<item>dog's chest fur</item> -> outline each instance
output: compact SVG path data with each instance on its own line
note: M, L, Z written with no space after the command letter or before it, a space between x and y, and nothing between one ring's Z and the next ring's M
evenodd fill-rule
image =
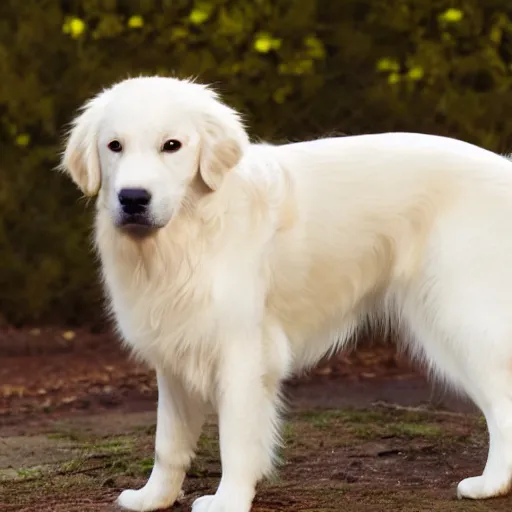
M192 260L190 254L177 244L171 243L162 248L162 241L136 244L128 239L99 236L97 245L102 261L103 278L109 298L109 307L123 340L136 354L154 368L165 367L167 371L171 371L196 391L208 398L216 369L218 352L213 345L218 343L216 335L218 321L211 300L211 280L201 262Z

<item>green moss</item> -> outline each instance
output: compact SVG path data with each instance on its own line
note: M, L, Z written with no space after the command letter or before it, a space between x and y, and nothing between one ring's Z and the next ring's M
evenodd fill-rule
M133 444L133 440L131 437L124 436L118 437L112 439L108 439L97 441L92 442L83 446L84 449L89 451L106 453L110 454L114 454L125 453L131 450Z
M114 461L111 468L114 472L136 477L140 477L147 478L150 474L154 464L154 457L144 457L140 459L133 459L121 460Z
M442 428L437 425L417 423L396 423L389 426L389 431L398 436L412 437L421 437L429 439L432 438L436 438L442 435L443 431Z
M422 411L395 411L376 408L365 410L342 410L310 411L299 416L301 420L306 422L314 428L320 430L331 430L337 425L339 430L343 433L339 440L339 447L356 439L366 440L391 437L437 439L443 442L444 429L437 416ZM450 437L454 442L465 442L468 438L468 434L461 434ZM473 424L477 425L476 419Z
M43 473L43 468L39 467L34 467L36 468L20 468L16 470L17 476L18 478L23 479L35 479L40 477Z
M56 432L52 432L47 434L48 439L58 441L82 442L84 442L86 439L82 434L74 432L64 432L58 431Z

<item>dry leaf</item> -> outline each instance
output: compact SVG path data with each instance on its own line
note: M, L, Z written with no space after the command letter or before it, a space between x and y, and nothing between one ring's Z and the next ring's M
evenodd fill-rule
M76 335L77 334L73 331L69 330L62 333L62 336L65 340L70 341L74 339Z

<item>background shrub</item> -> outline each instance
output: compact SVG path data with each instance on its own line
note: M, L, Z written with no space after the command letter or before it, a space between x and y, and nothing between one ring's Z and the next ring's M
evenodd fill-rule
M410 130L454 136L500 152L512 150L512 93L512 2L508 0L465 1L431 0L233 0L139 0L2 0L0 7L0 279L0 316L7 322L90 322L99 319L101 298L89 242L91 205L87 206L67 179L52 172L62 148L62 135L75 110L87 98L112 82L134 75L150 73L194 77L214 83L229 103L244 112L254 136L279 142L336 133L354 134L396 130Z

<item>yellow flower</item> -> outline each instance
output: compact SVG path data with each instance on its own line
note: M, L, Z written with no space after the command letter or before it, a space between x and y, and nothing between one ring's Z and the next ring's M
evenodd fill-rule
M308 52L311 57L318 59L325 57L325 49L323 43L319 39L314 36L309 36L305 38L305 43L308 48Z
M408 72L408 78L414 81L420 80L422 79L424 75L424 71L422 67L418 66L413 66Z
M21 147L25 147L29 145L30 141L30 135L25 133L23 133L16 136L15 141L16 145L17 145Z
M270 34L266 33L261 33L256 37L254 41L253 46L256 51L260 53L267 53L273 49L279 49L282 43L281 39L273 38Z
M144 23L144 20L142 16L138 15L132 15L128 20L128 27L134 29L143 27Z
M198 8L195 8L190 12L189 17L190 22L194 24L198 25L202 23L208 19L209 15L209 14L206 10Z
M82 35L86 28L86 24L82 19L75 17L70 17L64 24L62 28L63 32L70 35L73 38L78 38Z
M400 80L400 76L398 73L394 72L392 73L390 73L388 77L388 83L391 85L397 84Z
M442 21L451 23L455 23L461 21L464 16L464 12L458 9L453 8L449 8L441 14L439 15L439 19Z
M378 71L398 71L400 66L398 62L394 59L386 57L385 57L378 60L376 67Z

